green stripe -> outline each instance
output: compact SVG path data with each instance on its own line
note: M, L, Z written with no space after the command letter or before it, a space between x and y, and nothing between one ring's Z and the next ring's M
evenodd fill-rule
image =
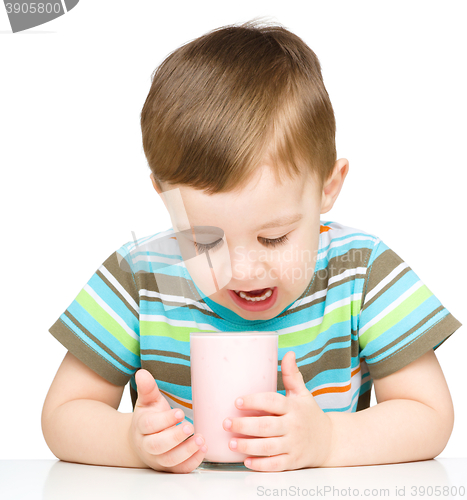
M351 301L350 308L348 303L325 314L322 322L316 326L287 334L280 335L278 339L279 343L279 348L296 346L305 344L315 339L321 331L324 331L336 324L346 322L351 319L349 314L352 310L352 316L357 316L360 311L360 299ZM201 332L206 333L215 332L216 330L197 329L193 326L178 326L170 325L163 321L146 321L140 320L140 336L150 336L167 337L178 341L189 342L189 336L190 332Z
M359 338L360 345L362 349L369 343L381 335L386 331L391 328L410 314L434 294L423 284L418 290L411 295L392 311L385 316L379 321L366 330Z
M171 338L178 341L189 342L190 340L190 332L214 333L218 330L213 329L213 330L200 329L193 326L177 326L171 325L163 321L140 321L140 336L154 336Z
M125 347L134 354L139 357L140 352L139 347L139 341L130 336L120 324L108 313L83 289L82 289L75 300L106 330L120 342Z
M324 315L322 322L315 326L298 331L293 332L286 334L279 335L279 348L298 346L306 344L314 340L320 332L327 330L335 324L349 321L351 319L350 314L350 310L352 316L357 316L360 311L360 299L351 301L350 306L347 304L335 309Z

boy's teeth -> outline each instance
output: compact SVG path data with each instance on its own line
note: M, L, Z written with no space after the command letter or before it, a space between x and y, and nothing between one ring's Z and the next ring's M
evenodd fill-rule
M248 295L242 291L239 291L235 290L236 293L241 297L246 300L251 301L259 301L264 300L270 297L273 293L272 289L268 288L265 293L260 296L253 297Z

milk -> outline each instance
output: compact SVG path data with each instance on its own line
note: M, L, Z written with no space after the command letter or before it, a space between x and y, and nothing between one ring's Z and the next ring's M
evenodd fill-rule
M218 333L190 333L191 381L195 433L203 434L208 450L203 461L212 462L243 462L248 455L230 450L229 443L233 437L249 438L246 436L226 431L223 427L224 418L270 415L262 411L246 410L242 411L236 408L234 400L245 395L262 392L277 392L278 348L278 332L220 332Z

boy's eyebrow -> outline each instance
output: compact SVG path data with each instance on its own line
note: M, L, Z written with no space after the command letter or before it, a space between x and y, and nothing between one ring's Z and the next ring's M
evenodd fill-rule
M267 223L262 225L256 229L258 231L264 229L274 228L289 225L294 223L300 220L303 216L303 214L296 214L292 215L288 215L277 218Z

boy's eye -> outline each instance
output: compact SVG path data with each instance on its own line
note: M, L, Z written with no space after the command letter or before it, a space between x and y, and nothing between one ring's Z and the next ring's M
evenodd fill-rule
M209 244L204 244L193 242L196 247L200 253L205 252L211 250L215 248L216 250L220 248L223 243L223 239L221 239ZM282 237L275 239L260 238L265 245L268 246L274 247L278 245L283 244L288 241L287 235L282 236Z
M267 246L271 246L274 247L278 245L286 243L288 240L287 235L285 235L281 237L276 239L271 239L261 238L261 239Z
M193 242L193 243L200 253L201 253L214 249L216 246L216 250L220 248L223 244L223 239L221 239L209 244L200 244L202 243ZM222 243L220 246L219 243Z

